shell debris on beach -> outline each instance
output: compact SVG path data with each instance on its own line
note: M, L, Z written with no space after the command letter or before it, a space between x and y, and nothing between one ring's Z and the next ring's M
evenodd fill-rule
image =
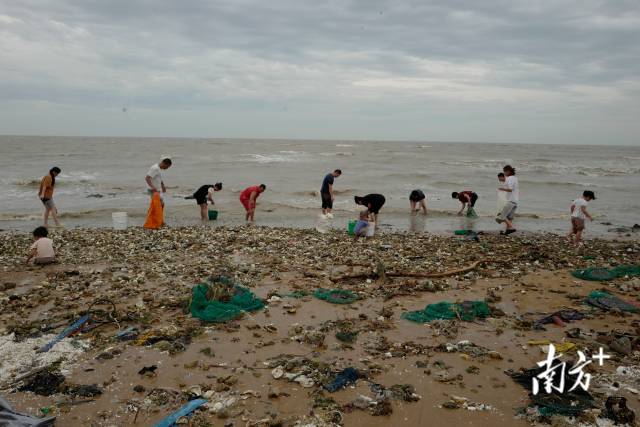
M30 235L7 231L0 234L0 381L3 395L17 411L34 415L57 415L59 425L151 425L170 415L198 396L208 402L194 410L189 425L311 426L418 425L437 419L434 424L517 425L565 420L590 425L612 416L613 410L605 410L605 393L625 397L629 409L638 412L640 379L635 371L622 381L616 368L636 365L640 359L640 325L637 313L582 304L591 291L604 291L631 304L639 304L640 278L627 276L601 282L578 280L570 274L577 269L640 264L640 243L636 240L590 240L578 249L552 233L523 233L519 236L480 235L478 241L453 236L383 232L361 245L341 231L258 227L193 227L147 231L140 228L55 230L51 234L57 250L57 264L44 267L24 265ZM593 364L592 406L570 416L545 412L540 401L530 402L528 391L505 373L531 368L546 356L535 343L543 339L594 355L600 346L613 357L601 367ZM220 323L208 323L193 316L190 309L193 286L221 277L248 290L266 306ZM489 312L470 320L460 310L452 317L420 323L406 319L404 314L446 301L458 311L475 301L487 306ZM34 350L87 313L91 320L48 352L38 356ZM44 395L28 381L45 372L57 381ZM208 295L219 303L229 303L234 287ZM331 291L342 300L319 299L317 290ZM580 312L580 317L569 316L569 310Z

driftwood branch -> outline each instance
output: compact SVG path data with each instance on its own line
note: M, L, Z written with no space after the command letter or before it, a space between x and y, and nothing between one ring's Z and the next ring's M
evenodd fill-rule
M377 277L402 277L425 278L437 278L446 277L469 272L475 269L479 265L490 260L480 260L474 262L468 266L456 269L439 272L426 273L424 272L385 272L380 263L377 266L375 272L360 273L352 274L347 274L337 277L331 278L332 281L339 281L351 279L356 279L369 278L374 276Z

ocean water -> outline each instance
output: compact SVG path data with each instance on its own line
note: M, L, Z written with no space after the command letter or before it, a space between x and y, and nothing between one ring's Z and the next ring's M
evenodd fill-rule
M268 189L259 199L257 223L266 225L314 227L321 203L318 194L323 175L336 168L343 169L343 175L335 181L336 196L334 226L342 228L357 211L352 196L373 193L383 193L387 199L380 226L388 228L445 232L468 225L455 214L460 205L450 197L451 192L470 189L480 194L476 210L481 216L472 226L489 231L500 229L495 223L497 174L507 162L516 167L521 189L518 223L521 229L566 232L569 205L585 189L592 189L598 197L589 208L596 218L591 231L602 234L611 226L629 226L640 222L640 147L583 146L415 142L141 138L0 136L0 228L26 230L38 225L43 209L37 197L38 182L51 166L59 166L63 172L57 179L55 200L66 226L110 226L113 211L128 211L133 224L142 223L148 204L144 179L148 168L165 154L173 159L173 165L164 175L170 192L167 201L167 223L172 224L194 224L198 222L198 211L193 200L183 199L202 184L224 182L224 190L215 196L221 219L214 224L237 224L243 222L243 211L237 199L240 191L250 185L265 183ZM427 194L430 216L413 218L408 213L408 194L417 187Z

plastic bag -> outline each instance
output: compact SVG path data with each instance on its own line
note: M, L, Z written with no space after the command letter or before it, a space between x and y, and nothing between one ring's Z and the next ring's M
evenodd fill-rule
M162 201L159 192L154 192L153 196L152 196L145 223L144 223L143 227L147 229L159 229L163 224L163 210Z

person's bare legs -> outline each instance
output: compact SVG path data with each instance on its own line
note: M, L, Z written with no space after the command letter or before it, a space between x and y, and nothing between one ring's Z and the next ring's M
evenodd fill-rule
M44 227L48 227L49 209L49 207L45 206L43 221L43 225Z
M208 212L207 205L206 203L204 204L199 205L200 207L201 220L203 221L207 221L208 219Z
M416 211L416 202L412 200L411 199L410 204L411 214L414 215Z
M57 214L57 209L55 206L52 208L48 208L48 210L50 211L51 217L53 218L55 226L59 226L61 225L58 219Z
M508 218L505 219L506 228L505 232L510 231L508 230L513 230L515 231L512 221Z
M253 223L254 219L254 216L255 208L250 208L252 209L247 210L245 218L248 223Z
M423 214L426 215L427 215L427 208L425 200L424 199L420 201L420 208L423 210Z
M575 234L575 244L578 245L582 242L582 230L577 230Z

